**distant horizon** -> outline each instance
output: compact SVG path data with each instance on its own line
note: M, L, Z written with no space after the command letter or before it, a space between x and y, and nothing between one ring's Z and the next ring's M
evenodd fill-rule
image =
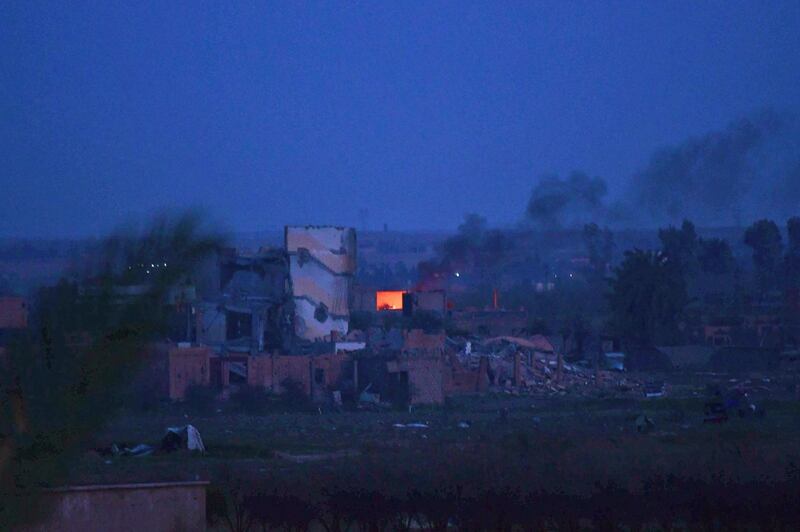
M119 226L104 233L96 235L60 236L50 236L0 235L0 241L55 242L78 242L92 240L100 240L112 234L114 230L125 226ZM354 228L358 234L380 235L384 233L409 235L420 234L439 235L444 237L456 234L459 223L448 229L425 228L389 228L385 232L383 228L369 229L364 229L352 226L343 226ZM489 224L486 229L514 232L553 234L564 232L579 232L583 230L583 226L574 226L555 228L520 227L515 225L495 226ZM284 225L277 228L254 230L239 231L224 233L236 240L268 235L283 238ZM753 220L746 225L739 226L733 225L701 226L695 225L696 230L700 233L745 231L748 226L758 220ZM629 233L641 232L646 233L650 232L655 233L660 229L670 226L677 226L681 224L670 223L657 226L618 227L610 227L612 232ZM785 220L773 219L781 231L785 231ZM284 224L287 225L323 225L336 226L336 224Z

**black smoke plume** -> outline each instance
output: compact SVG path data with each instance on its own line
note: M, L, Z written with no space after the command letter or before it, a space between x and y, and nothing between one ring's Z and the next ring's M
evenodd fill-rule
M527 219L539 228L548 229L554 229L562 227L576 227L603 218L605 214L604 200L607 193L607 187L605 181L598 177L591 177L581 171L574 171L565 180L555 176L551 176L541 179L532 192L527 208Z
M633 175L621 195L612 201L607 201L607 187L604 180L579 171L573 172L568 178L547 177L540 180L533 189L526 211L525 222L539 229L577 228L592 222L615 227L647 226L652 227L678 223L688 218L700 226L743 226L759 218L785 219L800 212L800 122L796 115L768 110L734 121L723 129L688 139L678 144L657 150L644 167Z
M731 123L725 129L687 140L678 145L658 150L643 169L634 175L627 195L623 200L627 207L622 217L638 223L676 223L683 219L691 219L699 226L743 225L762 217L784 219L800 211L800 130L795 116L767 111Z

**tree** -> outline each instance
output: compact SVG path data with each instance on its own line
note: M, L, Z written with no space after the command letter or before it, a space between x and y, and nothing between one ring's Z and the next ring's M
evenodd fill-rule
M678 265L660 253L638 250L625 252L625 257L620 266L615 269L615 277L610 281L611 287L609 298L612 326L623 338L644 345L651 345L656 342L673 342L678 334L678 318L688 302L688 297L683 273Z
M753 249L753 261L756 273L757 286L762 293L775 288L779 285L779 266L781 262L782 248L782 238L778 226L771 220L761 219L746 229L744 240L746 245Z
M698 259L699 265L702 272L715 275L726 275L732 273L736 266L730 245L726 240L715 238L709 239L700 239L698 243L699 244Z
M687 274L691 273L694 269L698 244L698 239L694 224L688 220L684 220L680 229L673 226L664 229L660 229L658 235L662 245L662 254L669 260L677 263L682 270Z
M791 288L800 288L800 217L792 217L787 222L788 245L785 260L786 285Z
M800 254L800 216L790 218L787 222L788 246L788 252L792 254Z
M79 282L64 282L40 293L28 334L8 347L0 380L0 482L0 529L14 528L14 524L41 516L40 489L65 481L66 464L82 447L87 439L111 417L126 396L126 386L145 356L147 344L165 333L167 311L164 302L169 290L188 276L196 264L219 248L222 239L203 231L197 214L186 214L176 219L160 218L144 234L119 233L105 240L89 274ZM119 287L133 284L143 287L142 295L121 297Z
M601 276L605 273L606 267L612 261L614 245L613 234L608 228L601 229L595 222L584 225L582 237L584 242L591 266L594 272L597 276Z
M571 324L572 336L574 340L576 353L580 359L584 354L584 346L586 339L590 336L591 332L590 325L581 313L574 316Z

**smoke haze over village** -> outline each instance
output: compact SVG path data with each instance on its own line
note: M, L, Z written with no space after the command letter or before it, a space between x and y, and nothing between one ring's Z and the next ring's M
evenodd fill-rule
M500 1L365 2L49 1L9 0L0 8L0 532L268 531L767 530L798 530L800 480L800 7L798 0Z
M800 128L796 115L766 110L753 116L741 118L721 129L662 148L653 153L646 165L632 175L617 198L608 198L608 185L601 177L591 178L579 171L572 172L568 178L543 177L534 188L527 210L527 219L539 228L579 227L586 223L599 222L619 227L654 227L660 224L678 223L683 219L691 219L703 226L742 226L747 220L770 216L786 219L800 211Z

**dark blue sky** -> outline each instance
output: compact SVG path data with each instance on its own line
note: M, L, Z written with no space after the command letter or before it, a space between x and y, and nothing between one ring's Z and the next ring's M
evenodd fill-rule
M38 3L5 2L0 21L0 235L45 236L101 234L129 216L141 217L158 209L202 205L234 231L272 229L287 223L360 224L359 209L369 209L368 225L398 228L453 228L466 211L480 212L494 224L511 224L521 216L534 181L543 174L581 169L606 179L618 192L655 149L710 130L766 106L796 110L800 95L800 2L453 2L265 3L131 2L126 6L103 1L67 8L68 2Z

